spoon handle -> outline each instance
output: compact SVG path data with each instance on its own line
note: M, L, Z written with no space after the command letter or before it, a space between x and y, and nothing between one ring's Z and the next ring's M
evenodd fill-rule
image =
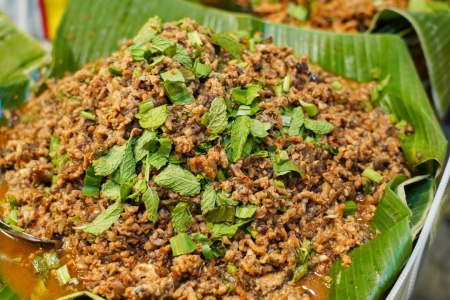
M12 227L5 223L0 218L0 230L9 236L13 237L14 238L19 238L25 240L29 242L36 243L40 244L42 247L49 246L54 246L58 242L54 240L41 239L29 234L18 231L12 228Z

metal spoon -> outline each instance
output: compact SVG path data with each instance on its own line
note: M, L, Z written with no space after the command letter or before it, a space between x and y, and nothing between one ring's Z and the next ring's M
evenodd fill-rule
M22 232L16 230L7 224L3 222L4 221L0 219L0 231L13 238L17 238L33 243L38 244L43 248L53 247L60 248L62 247L63 242L60 240L41 239L32 235Z

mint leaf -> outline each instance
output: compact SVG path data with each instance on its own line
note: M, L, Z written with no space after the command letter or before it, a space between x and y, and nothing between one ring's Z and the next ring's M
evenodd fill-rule
M192 67L192 61L186 50L181 46L178 43L176 46L176 52L172 59L174 59L181 63L181 64L186 66L188 67Z
M152 41L152 43L151 50L156 51L162 52L165 55L172 56L176 54L176 46L177 44L175 42L157 35Z
M156 191L149 187L148 187L146 191L143 193L142 197L142 201L143 201L146 208L147 216L150 221L154 223L158 220L158 211L160 200L158 195Z
M192 217L189 204L184 202L179 202L176 206L172 212L172 223L174 230L178 233L185 232L189 226L191 222Z
M209 210L214 208L216 203L217 195L216 191L212 187L211 185L207 185L202 195L201 203L201 208L202 214L204 214Z
M212 238L217 239L219 239L225 236L232 238L240 227L252 221L251 219L241 219L237 220L236 224L230 225L226 223L215 223L207 222L207 225L208 229L212 234Z
M191 104L195 101L193 97L189 92L185 84L186 83L178 82L174 82L164 81L163 84L166 93L174 105L184 105Z
M133 39L134 44L145 44L152 41L160 29L161 21L162 20L158 17L153 17L148 20L141 28L138 33Z
M298 107L294 108L291 114L291 122L290 127L287 133L291 136L296 136L300 134L300 129L303 125L305 121L305 117L303 111L301 107Z
M123 207L121 201L117 201L101 213L90 223L81 226L73 227L73 229L78 230L82 230L87 233L95 235L99 235L110 228L120 217L123 211Z
M237 103L245 105L249 105L252 104L253 100L259 96L260 86L254 84L250 84L244 89L241 87L234 88L232 91L232 100Z
M252 218L256 212L258 208L258 206L249 204L250 205L241 206L237 206L235 216L238 218L245 219Z
M220 190L217 194L216 202L217 206L228 205L236 206L240 203L239 202L231 199L231 194L227 193L222 190Z
M167 158L157 153L154 154L153 153L147 161L150 165L154 167L158 170L166 164L168 160L167 159Z
M251 123L250 132L255 138L263 138L267 136L268 134L267 129L268 131L271 127L271 124L268 122L262 122L256 119L252 119Z
M125 145L125 148L123 153L123 157L120 162L120 164L114 175L114 181L119 184L122 185L125 181L136 177L136 162L134 158L132 144L134 140L131 136Z
M116 145L111 148L107 154L92 162L93 167L96 175L102 176L106 176L111 174L117 169L121 162L123 158L123 154L127 145L125 144L121 146Z
M110 199L116 201L121 201L120 186L120 185L116 183L112 180L108 181L102 185L102 196L105 198Z
M85 196L98 197L100 185L101 184L102 176L99 176L95 174L95 172L94 168L91 163L86 171L86 174L84 180L82 191L82 195Z
M273 167L274 173L274 177L276 177L284 175L291 172L292 171L298 172L303 179L304 175L296 164L290 160L286 160L278 158L277 160L276 156L271 152L269 152L270 157Z
M163 80L163 81L174 82L185 82L185 78L184 78L182 73L177 69L172 69L170 70L165 72L160 74L160 75Z
M232 161L235 162L241 157L243 149L247 140L247 138L250 132L251 123L251 119L247 116L238 116L232 125L231 130L231 141L230 145L232 150Z
M159 138L158 141L160 145L160 146L156 153L160 155L165 157L169 157L172 147L172 139L168 138Z
M224 33L216 33L211 35L211 36L215 42L217 44L226 50L237 59L240 59L240 52L242 48L241 44L234 38L228 34Z
M147 113L141 115L140 118L139 123L143 128L148 129L154 130L160 127L166 120L169 113L167 106L168 105L162 105L148 111Z
M179 166L174 164L169 164L163 171L154 178L154 180L160 187L168 188L177 193L183 196L194 196L200 192L200 184L192 173L187 170L183 169Z
M206 126L209 130L212 135L216 135L222 132L227 126L228 121L226 104L223 98L217 96L212 102L209 111L202 116L202 124Z
M335 127L330 123L326 121L321 120L307 119L305 121L305 127L310 130L317 134L323 135L328 133L332 131Z
M149 151L143 148L151 141L156 140L157 136L157 133L146 130L145 130L141 136L138 139L134 147L134 156L137 162L142 160L148 152Z

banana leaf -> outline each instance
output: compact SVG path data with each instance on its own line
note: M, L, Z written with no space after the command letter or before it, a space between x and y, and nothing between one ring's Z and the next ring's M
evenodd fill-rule
M288 45L293 47L297 54L307 53L310 60L328 70L344 77L362 82L371 80L371 70L378 67L382 72L380 79L390 75L391 79L386 89L386 94L382 101L383 107L414 126L415 132L401 140L402 148L411 168L420 174L437 176L443 164L447 145L445 138L434 115L404 42L398 37L391 35L352 35L336 34L269 23L246 14L230 13L183 0L100 0L96 1L79 0L70 2L63 17L54 42L52 72L55 77L61 77L66 71L73 72L83 64L109 54L118 48L120 41L132 37L149 17L158 15L165 21L175 20L188 16L196 21L217 31L253 30L263 32L265 37L272 36L276 44ZM411 252L413 235L411 228L411 211L399 195L399 186L403 179L399 178L393 181L382 198L371 226L381 234L368 243L350 252L353 262L348 268L342 266L340 261L335 262L331 270L333 280L328 298L376 298L388 289L407 260ZM414 197L414 193L405 192L407 204L412 207L421 207L432 200L428 197ZM425 180L414 182L416 188L421 188L419 195L434 195L434 185ZM417 210L417 215L426 216L426 209ZM404 188L407 192L411 184L404 184ZM360 272L369 269L374 272Z
M31 37L19 31L8 17L0 11L0 102L0 118L1 116L1 108L9 109L21 104L26 100L29 86L31 79L29 73L33 68L42 64L46 55L45 51L39 43Z
M427 66L431 87L432 95L437 114L442 118L447 112L450 106L450 75L448 71L450 68L450 11L444 12L424 12L430 10L424 1L413 1L408 8L413 11L407 11L396 9L386 9L378 13L375 17L369 31L387 32L400 34L413 29L417 35L420 43ZM431 2L435 4L440 2Z
M12 290L10 286L2 281L0 277L0 299L5 300L21 300L21 298L16 292Z

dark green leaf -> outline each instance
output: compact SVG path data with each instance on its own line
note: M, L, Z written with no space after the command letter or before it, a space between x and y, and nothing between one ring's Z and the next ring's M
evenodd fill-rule
M87 196L94 197L98 197L99 193L102 176L95 175L94 168L91 163L86 171L86 172L83 185L82 194L82 195Z
M207 185L202 195L201 203L201 208L202 214L204 214L208 211L214 208L217 198L217 194L215 190L210 186L212 185Z
M298 107L294 108L291 114L291 118L292 116L290 127L288 133L291 136L296 136L300 134L300 129L303 125L305 121L305 117L303 111L301 107Z
M137 162L140 161L147 155L148 151L143 148L151 141L155 141L157 137L157 133L146 130L142 133L142 134L138 139L134 147L134 156Z
M189 226L191 222L192 217L189 204L184 202L179 202L176 206L172 212L172 223L174 230L178 233L185 232Z
M215 43L219 45L226 50L232 55L239 60L240 56L240 52L242 47L237 40L230 35L225 33L216 33L211 36L215 42Z
M123 207L121 201L117 201L101 213L90 223L81 226L73 227L73 229L78 230L82 230L87 233L95 235L99 235L110 228L120 217L123 211Z
M147 215L148 219L154 223L158 220L158 211L160 200L158 195L155 190L151 188L147 188L146 192L142 195L142 201L143 201L146 208Z
M168 188L181 195L186 196L194 196L200 192L200 184L192 173L187 170L181 168L179 165L169 164L163 171L154 178L155 182L161 187Z
M106 176L112 174L119 166L121 164L126 147L127 144L120 146L116 145L111 148L107 154L92 162L93 167L96 175L102 176Z
M140 118L139 123L143 128L148 129L154 130L160 127L166 120L169 113L167 106L168 105L162 105L148 111L147 113L141 115Z
M231 130L231 140L232 158L233 162L237 161L242 156L242 152L244 148L248 136L250 132L251 124L252 120L247 116L238 116L232 125Z
M208 112L204 114L202 118L202 122L209 130L212 135L216 135L222 132L227 126L228 121L227 112L227 108L224 99L219 96L212 101L211 106Z
M233 223L235 220L235 207L233 206L223 205L225 206L221 206L208 210L204 216L205 220L205 221L215 223L228 222Z
M241 87L234 88L232 91L232 100L238 104L249 105L253 102L253 100L259 96L260 86L255 84L250 84L244 89Z
M235 215L237 218L244 219L253 218L258 208L258 206L249 204L248 205L242 206L237 206Z
M213 68L205 64L200 63L200 60L198 59L197 58L194 64L194 72L197 78L204 78L208 76L212 69Z
M172 249L172 253L173 257L194 252L197 248L196 244L194 243L186 233L181 233L171 238L170 239L170 244Z
M192 104L194 101L193 97L189 92L185 84L186 83L176 82L174 83L165 81L163 84L165 90L172 103L175 105L185 105Z
M305 127L310 130L317 134L323 135L328 133L332 131L335 127L330 123L326 121L321 120L307 119L306 119L304 123Z

